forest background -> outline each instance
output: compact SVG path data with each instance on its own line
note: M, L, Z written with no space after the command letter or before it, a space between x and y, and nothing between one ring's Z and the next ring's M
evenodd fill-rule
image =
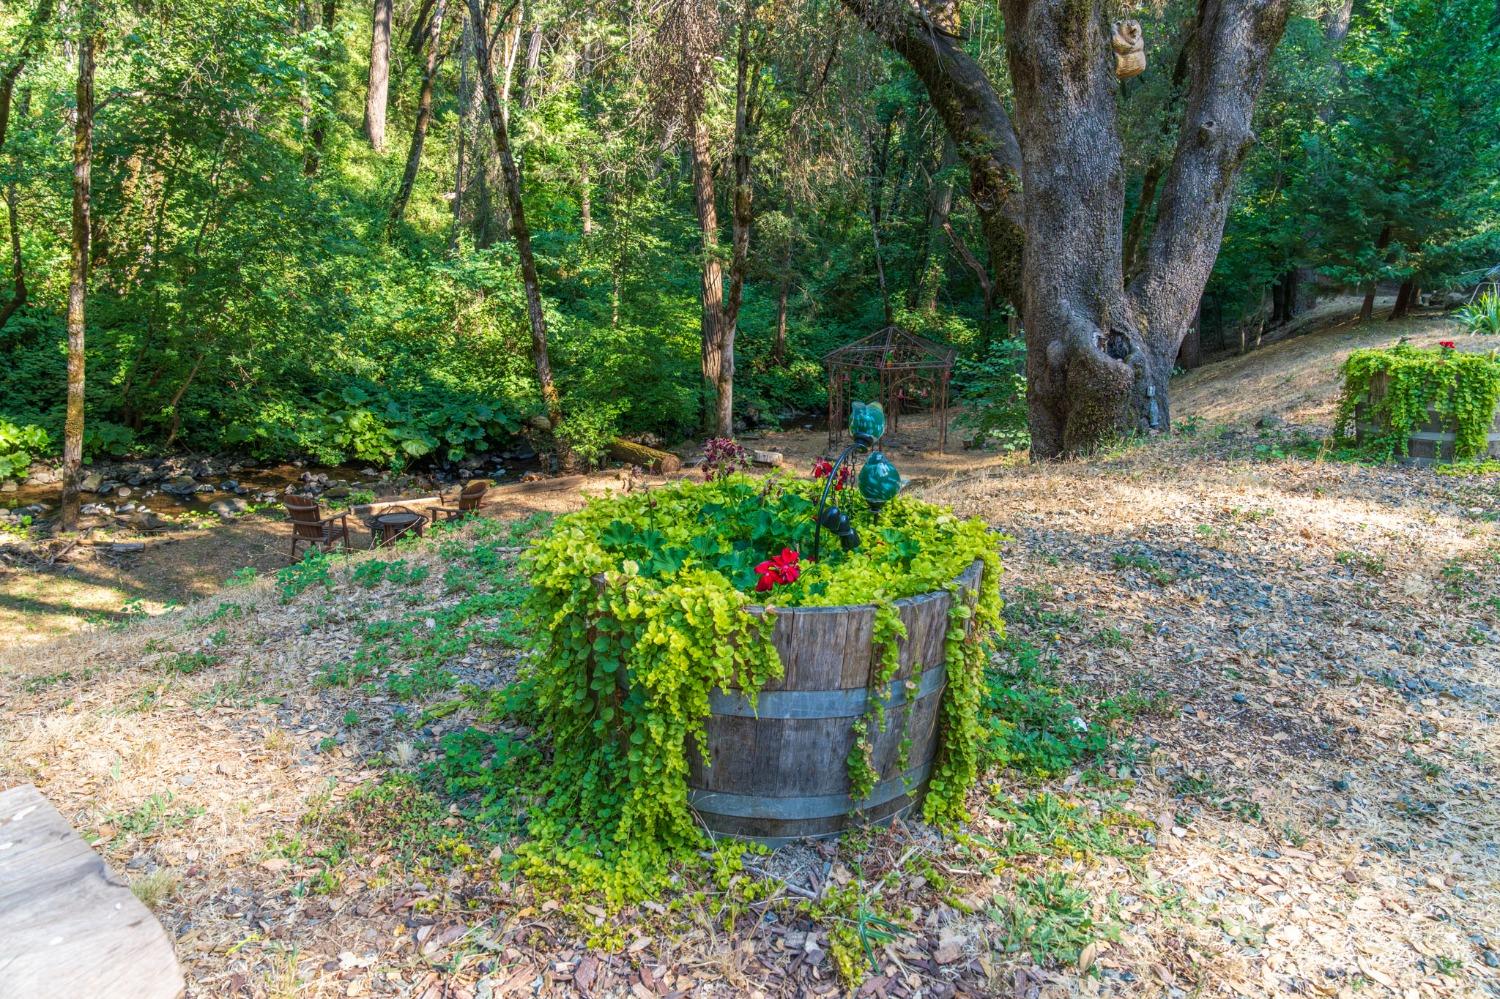
M527 434L545 443L555 429L578 460L597 460L616 433L672 440L797 419L827 405L822 353L892 322L960 348L959 387L971 404L970 438L1025 447L1024 346L994 280L964 167L912 71L845 7L827 0L669 0L643 4L376 0L372 3L7 1L0 5L0 275L0 473L56 453L63 437L81 39L90 38L94 63L84 450L91 457L184 450L400 466L416 460L458 461ZM1309 290L1401 288L1400 312L1424 290L1471 280L1500 257L1500 9L1490 0L1375 0L1295 6L1255 111L1255 132L1190 346L1212 350L1295 313ZM1116 12L1142 20L1149 71L1120 84L1117 107L1125 153L1125 267L1140 262L1182 112L1182 61L1198 5L1174 1ZM507 134L518 170L559 406L543 397L498 138ZM1003 93L1007 77L1002 20L990 4L965 4L960 42ZM730 336L728 382L705 377L709 329ZM503 132L486 110L481 64L488 63ZM716 421L715 401L732 384L732 425ZM711 317L703 299L710 284L722 293Z

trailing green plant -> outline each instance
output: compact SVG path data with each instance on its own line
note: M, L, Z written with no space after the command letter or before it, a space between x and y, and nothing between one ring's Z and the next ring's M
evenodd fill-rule
M1425 350L1403 342L1391 348L1355 350L1344 363L1344 391L1340 401L1335 433L1346 436L1357 415L1382 429L1369 444L1370 451L1383 460L1408 453L1409 438L1414 429L1427 421L1429 406L1454 430L1454 460L1465 461L1483 456L1500 394L1500 362L1494 354L1463 353L1446 346Z
M1454 316L1464 325L1467 333L1486 335L1500 335L1500 293L1491 291L1485 293L1472 302L1459 309Z
M964 797L977 772L983 732L978 718L988 635L1001 630L998 552L985 524L903 496L886 505L878 521L854 492L840 501L866 539L866 547L778 573L764 616L747 614L768 555L803 548L810 539L816 482L734 475L600 500L558 522L524 557L533 587L528 608L539 645L532 680L537 720L554 753L521 855L531 871L622 900L651 893L670 863L688 858L703 842L687 804L688 741L704 739L711 690L733 685L751 697L782 668L770 638L776 607L875 604L875 640L881 647L870 687L890 682L903 629L894 604L900 598L957 587L956 578L977 558L985 565L985 584L973 604L955 598L947 639L948 677L938 754L924 808L929 821L949 823L965 816ZM883 704L875 717L855 724L884 724Z

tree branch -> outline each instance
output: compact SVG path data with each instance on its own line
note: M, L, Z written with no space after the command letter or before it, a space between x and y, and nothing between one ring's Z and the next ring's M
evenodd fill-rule
M1163 188L1145 268L1130 286L1130 295L1148 325L1147 342L1159 361L1176 354L1213 266L1240 165L1252 144L1251 120L1255 101L1267 75L1270 57L1286 26L1290 0L1201 0L1190 77L1176 151Z
M942 5L936 12L927 4L912 5L903 0L843 0L845 6L906 61L925 87L933 105L970 171L970 194L980 214L999 291L1014 303L1020 301L1020 256L1024 240L1021 180L1021 151L1009 116L985 72L958 42L953 4Z

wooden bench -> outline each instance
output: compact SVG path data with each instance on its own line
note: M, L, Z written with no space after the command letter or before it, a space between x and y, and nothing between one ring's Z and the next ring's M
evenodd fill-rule
M30 784L0 792L0 999L176 999L184 994L184 981L172 945L151 912L70 827L61 814Z

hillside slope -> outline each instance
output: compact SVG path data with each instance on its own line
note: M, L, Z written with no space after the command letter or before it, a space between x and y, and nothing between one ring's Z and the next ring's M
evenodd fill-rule
M1489 350L1499 346L1493 337L1465 336L1456 320L1442 315L1420 316L1392 322L1357 323L1357 305L1331 315L1325 325L1238 356L1200 367L1174 380L1171 389L1174 420L1195 417L1208 425L1245 425L1271 414L1290 423L1326 427L1332 423L1341 385L1338 371L1349 353L1358 348L1389 346L1405 338L1420 346L1432 346L1441 340L1454 340L1462 350Z

